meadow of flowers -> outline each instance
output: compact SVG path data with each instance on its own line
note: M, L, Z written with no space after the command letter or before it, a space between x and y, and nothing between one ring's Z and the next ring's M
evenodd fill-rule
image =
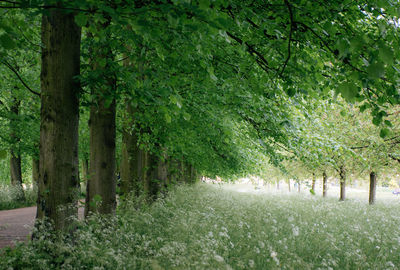
M28 245L19 245L14 249L6 249L0 259L0 269L214 269L400 269L400 204L395 202L389 204L381 203L371 206L365 202L357 201L340 202L332 198L323 199L317 196L301 194L256 193L241 193L221 185L198 184L194 186L179 186L167 196L148 206L140 201L129 200L122 204L116 217L106 219L93 216L85 225L81 224L77 230L74 239L64 239L60 241L53 241L52 235L43 233L38 240Z

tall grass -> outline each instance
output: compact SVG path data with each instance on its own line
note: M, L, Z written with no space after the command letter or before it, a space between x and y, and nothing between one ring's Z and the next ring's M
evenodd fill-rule
M195 186L186 186L178 187L165 198L159 200L150 206L136 200L127 200L120 208L117 216L112 218L93 217L77 229L75 239L65 239L61 241L53 241L51 235L44 232L38 240L26 246L21 245L5 251L0 261L0 269L400 269L400 204L378 204L370 207L365 203L357 201L339 202L335 199L324 199L314 196L275 194L270 193L258 194L241 193L210 185L200 184Z
M37 188L27 187L24 191L24 199L21 199L21 190L17 187L12 186L8 185L0 184L0 210L5 210L23 207L35 205L37 196Z

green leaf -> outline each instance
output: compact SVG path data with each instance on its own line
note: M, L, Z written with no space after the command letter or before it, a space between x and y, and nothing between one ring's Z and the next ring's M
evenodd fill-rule
M353 51L361 49L364 43L364 41L362 37L360 36L355 36L350 42L350 47L351 51Z
M104 107L107 108L109 108L113 101L113 98L111 97L106 99L105 99L104 103Z
M360 107L360 111L361 113L365 111L366 109L370 107L370 105L365 103L366 104L361 105Z
M190 114L189 114L185 112L184 114L183 112L183 118L187 121L189 121L191 118Z
M296 90L293 88L289 88L288 90L287 88L287 93L289 97L293 97L296 93Z
M367 69L368 77L371 79L377 79L383 76L385 72L384 65L383 63L379 62L371 64L370 64Z
M165 116L165 119L167 123L171 123L172 119L170 115L168 114L163 115Z
M79 14L75 16L75 22L78 26L82 27L86 26L88 20L88 16L83 13L79 13Z
M5 34L0 36L0 43L3 48L7 50L13 49L16 45L14 41L10 37L8 34Z
M380 137L383 138L387 137L389 135L390 131L388 128L382 128L380 131Z
M339 58L345 57L348 54L350 46L349 42L345 39L339 39L337 43L337 48L339 51Z
M218 79L215 75L214 73L214 69L212 67L208 67L207 70L209 74L211 79L215 81L219 80Z
M200 0L199 3L200 8L202 9L206 9L210 7L210 0Z
M344 82L338 86L338 91L342 96L345 99L349 101L353 101L356 96L357 95L359 90L356 84L355 84L351 82Z
M98 64L100 68L104 68L106 66L107 62L106 58L102 58L98 60Z
M3 160L7 158L7 150L0 150L0 160Z
M376 117L373 117L372 123L377 126L379 126L380 125L382 121L382 117L378 116L374 116Z
M390 122L392 121L386 120L384 122L386 126L391 127L393 127L393 124Z
M392 64L394 60L394 53L392 49L385 45L384 45L380 48L379 52L379 56L381 60L387 64Z
M102 197L98 194L97 194L93 196L93 201L98 202L102 201Z

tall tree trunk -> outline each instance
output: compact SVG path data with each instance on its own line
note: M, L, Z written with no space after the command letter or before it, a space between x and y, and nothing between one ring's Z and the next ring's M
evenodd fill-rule
M160 188L164 190L166 190L168 187L168 177L167 160L167 156L164 154L159 158L157 166L157 178L160 182Z
M163 170L161 169L159 170L160 163L159 158L155 155L147 151L143 151L143 178L143 190L145 195L150 201L154 200L157 196L161 188L162 180L160 177L164 176L157 174Z
M116 136L115 123L116 104L114 98L112 102L107 108L104 100L99 100L97 106L92 104L90 115L90 169L89 167L90 176L88 182L86 194L85 217L91 212L97 212L103 214L114 214L116 206L116 181L115 168L116 164L115 155L115 140Z
M21 156L20 154L16 154L13 150L11 150L10 161L10 166L11 184L18 190L18 194L17 198L19 201L23 201L25 199L22 182L21 160Z
M301 184L299 180L298 182L298 191L300 194L301 190Z
M101 214L114 214L116 206L116 158L115 154L116 138L116 102L115 98L116 84L116 74L112 71L113 67L114 58L112 49L109 44L110 33L108 28L111 23L111 17L104 17L105 21L97 26L99 32L105 33L106 37L102 44L96 44L96 46L91 48L92 52L91 66L93 70L102 75L97 78L99 81L99 86L93 85L91 91L93 102L91 106L89 126L90 130L90 165L89 170L90 176L87 187L85 210L85 217L91 212L97 212ZM88 33L89 37L92 37L93 33Z
M346 171L344 166L341 166L340 169L340 201L344 201L345 199L345 194L346 178Z
M312 175L312 189L315 193L316 180L316 176L314 172Z
M122 194L127 194L133 191L137 196L140 191L140 172L141 168L140 159L140 151L138 145L138 138L133 129L134 121L134 113L132 107L128 101L126 111L126 115L122 133L122 146L121 169L120 171L121 175L121 190Z
M81 161L82 171L82 176L80 179L80 192L82 195L82 182L85 189L85 193L88 188L88 180L90 176L89 175L89 161L85 154L85 156Z
M147 197L150 193L150 182L148 176L148 172L146 172L150 169L148 168L149 164L149 161L148 152L144 150L141 149L140 151L140 155L141 179L142 184L143 188L143 192Z
M39 159L35 157L32 157L32 181L34 185L38 186L39 180Z
M327 195L327 175L325 170L323 173L323 197L326 197Z
M82 171L82 178L83 182L87 183L87 182L89 178L89 160L86 158L85 158L81 161Z
M288 182L288 191L291 192L291 181L289 178L287 182Z
M370 180L369 197L369 204L371 205L375 203L376 191L377 178L376 173L372 171L370 174Z
M41 34L43 47L42 52L41 81L41 107L39 184L37 218L48 217L54 224L56 230L70 231L72 228L70 217L77 217L78 210L77 206L79 182L78 175L78 139L79 107L78 96L80 86L76 78L80 73L80 52L81 30L75 23L73 13L64 11L57 9L49 9L43 14Z
M197 174L195 169L193 165L191 164L189 164L190 178L191 180L190 181L192 184L196 182Z
M20 100L14 96L13 91L12 93L13 97L12 104L10 109L11 113L10 124L10 137L12 141L12 145L10 151L10 169L11 183L17 190L18 192L17 199L22 202L25 198L22 183L21 157L19 149L19 144L21 140L20 135L18 129L18 120L20 104Z

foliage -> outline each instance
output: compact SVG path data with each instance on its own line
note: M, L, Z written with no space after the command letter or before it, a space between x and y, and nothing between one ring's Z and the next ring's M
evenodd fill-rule
M105 86L109 74L114 74L117 80L117 88L103 93L106 103L116 99L119 106L120 125L123 121L126 102L135 110L133 132L139 136L139 146L159 155L166 154L172 159L186 160L203 174L231 176L260 170L260 165L266 161L277 165L286 159L293 159L295 155L313 169L323 164L337 166L340 162L322 154L325 150L334 151L338 144L332 139L309 137L307 142L300 140L295 131L304 132L295 124L300 114L308 114L303 107L296 114L290 97L303 96L304 103L332 99L331 91L357 106L370 111L382 137L388 136L392 129L388 113L399 101L398 85L400 75L398 57L398 17L399 3L395 1L331 1L327 2L302 0L284 1L216 1L46 1L45 7L41 1L0 1L0 9L4 15L0 22L0 54L14 66L22 66L20 73L36 89L38 78L37 39L39 27L26 27L30 24L39 25L35 15L45 12L47 8L62 5L64 10L76 12L75 21L83 29L82 56L82 73L79 78L83 87L80 97L82 106L88 106L97 101L92 90ZM80 158L87 156L87 130L84 126L80 131ZM91 69L94 50L106 48L110 51L96 60L97 69ZM303 141L315 149L311 155L305 155L301 145ZM37 137L32 127L28 133L30 150ZM37 110L29 110L29 115L34 115L37 125ZM13 73L8 70L6 82ZM29 71L24 68L29 62ZM30 153L23 148L22 153ZM24 104L23 108L32 108Z

